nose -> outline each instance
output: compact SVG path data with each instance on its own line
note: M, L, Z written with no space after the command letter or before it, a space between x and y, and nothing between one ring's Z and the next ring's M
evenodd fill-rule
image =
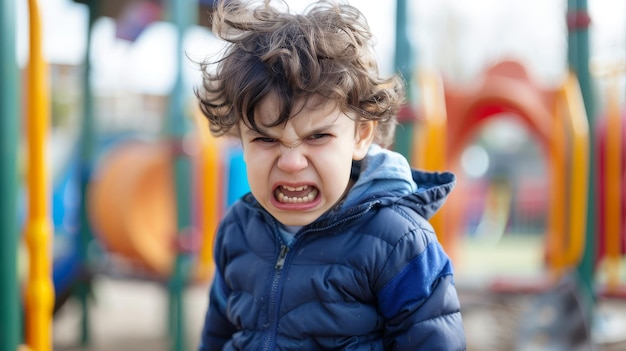
M301 147L294 147L280 146L280 153L277 164L277 167L283 171L289 173L295 173L306 168L308 166L308 162L307 158L301 149Z

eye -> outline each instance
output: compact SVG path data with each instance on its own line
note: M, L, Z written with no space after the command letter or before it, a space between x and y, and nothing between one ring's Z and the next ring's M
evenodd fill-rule
M317 134L313 134L308 137L307 138L308 141L313 142L322 142L331 137L331 134L325 133L315 133Z
M276 139L268 137L257 137L252 140L252 142L257 142L267 144L276 143L277 141Z

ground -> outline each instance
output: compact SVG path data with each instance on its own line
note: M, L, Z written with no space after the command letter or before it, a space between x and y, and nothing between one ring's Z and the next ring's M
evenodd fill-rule
M79 342L81 309L75 300L69 300L55 318L53 327L54 351L132 351L139 350L162 351L174 351L168 333L168 293L164 284L144 279L134 279L103 274L94 278L94 298L90 306L90 344L82 347ZM512 239L507 244L490 245L476 244L465 245L457 264L457 286L460 298L469 351L507 351L519 349L515 347L520 329L526 324L539 322L529 321L527 312L537 306L538 295L494 293L486 288L491 277L504 274L523 280L538 273L541 259L532 243ZM601 299L594 308L595 320L592 332L596 351L626 351L626 299ZM207 301L207 283L187 287L185 297L186 350L196 350ZM547 350L544 348L524 349L524 351ZM541 314L534 313L532 318L540 318ZM571 322L576 317L566 317ZM546 340L537 340L545 344ZM542 335L536 334L535 339Z

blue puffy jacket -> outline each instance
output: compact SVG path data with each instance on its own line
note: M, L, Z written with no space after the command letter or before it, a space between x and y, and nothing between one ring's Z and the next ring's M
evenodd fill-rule
M258 204L251 194L245 196L230 209L219 227L215 243L216 272L199 348L203 351L228 350L442 350L448 351L465 350L465 340L459 303L453 280L453 268L427 219L438 210L453 187L455 180L451 173L424 173L408 169L419 189L408 194L385 191L373 187L354 204L339 206L298 231L292 244L286 245L280 235L280 224Z

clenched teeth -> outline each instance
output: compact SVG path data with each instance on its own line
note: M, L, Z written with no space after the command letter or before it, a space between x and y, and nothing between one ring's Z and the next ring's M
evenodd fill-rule
M294 204L307 203L311 202L317 197L318 193L317 189L313 188L309 193L301 197L288 196L278 190L276 197L279 202L284 203ZM306 190L309 186L296 187L298 188L284 186L284 188L289 191L299 191Z
M286 186L281 186L285 189L289 191L302 191L308 189L308 185L306 185L295 187L288 186L284 185Z

